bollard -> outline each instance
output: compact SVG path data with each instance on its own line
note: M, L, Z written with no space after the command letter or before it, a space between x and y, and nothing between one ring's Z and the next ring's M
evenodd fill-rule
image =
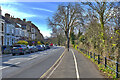
M105 56L105 67L107 67L107 58Z
M89 55L89 50L88 52L88 57Z
M92 59L92 52L90 52L90 56Z
M118 62L116 60L116 78L118 78Z
M95 58L95 52L94 54L94 60Z
M98 64L100 64L100 55L98 55Z

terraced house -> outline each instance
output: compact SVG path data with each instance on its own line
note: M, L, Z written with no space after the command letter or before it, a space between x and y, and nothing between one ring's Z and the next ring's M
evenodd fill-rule
M3 46L4 44L4 28L5 22L1 13L1 6L0 8L0 46Z
M5 45L11 45L15 43L15 24L13 20L11 19L10 14L6 13L4 18L5 22L5 26L3 27L5 27L5 31L4 35L6 36L4 36L5 40Z
M20 18L15 18L10 15L11 14L6 13L5 16L2 16L1 13L1 8L0 11L0 44L1 46L6 45L13 45L13 44L18 42L20 40L24 40L29 42L30 41L43 41L44 39L43 35L40 33L40 31L37 26L36 26L30 21L26 21L26 19L21 20Z

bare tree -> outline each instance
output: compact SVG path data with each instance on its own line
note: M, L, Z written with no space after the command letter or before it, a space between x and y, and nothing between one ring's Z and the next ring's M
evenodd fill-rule
M60 28L53 27L52 30L51 37L55 37L57 41L56 41L59 46L64 44L65 42L65 38L66 40L65 35L62 29Z
M114 2L85 2L82 4L87 5L91 8L89 9L91 9L97 13L97 15L95 16L99 21L101 26L101 30L100 34L102 43L101 42L101 47L104 47L105 49L105 42L106 44L105 40L107 36L105 34L105 24L109 23L111 19L112 19L114 14L113 11L113 10L116 5Z
M69 42L70 36L69 38L71 28L75 27L83 23L81 22L83 21L81 17L82 17L82 14L83 10L80 5L81 4L75 3L70 3L66 6L69 7L67 9L63 6L65 5L59 5L57 12L53 15L52 19L48 18L48 22L49 24L48 25L53 28L54 27L61 28L64 32L67 39L67 46L69 52ZM68 20L69 18L69 22Z

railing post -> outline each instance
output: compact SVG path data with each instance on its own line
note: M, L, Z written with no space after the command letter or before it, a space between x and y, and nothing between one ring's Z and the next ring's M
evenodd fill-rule
M98 55L98 64L100 64L100 55Z
M90 52L90 56L92 59L92 52Z
M107 67L107 58L105 56L105 67Z
M116 60L116 78L118 78L118 62Z
M95 58L95 52L94 54L94 60Z

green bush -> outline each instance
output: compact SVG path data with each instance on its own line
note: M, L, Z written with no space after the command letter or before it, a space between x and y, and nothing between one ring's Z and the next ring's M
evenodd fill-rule
M77 50L78 45L75 45L75 49Z

